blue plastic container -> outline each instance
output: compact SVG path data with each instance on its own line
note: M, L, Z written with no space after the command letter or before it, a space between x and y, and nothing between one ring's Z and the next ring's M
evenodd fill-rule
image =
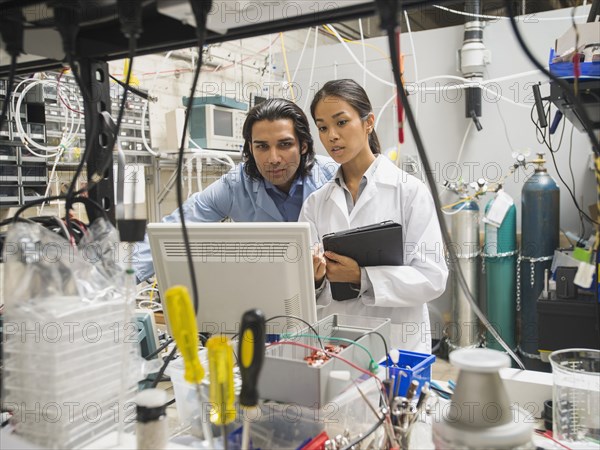
M398 364L394 365L388 355L386 359L379 364L390 369L390 376L394 381L393 390L394 388L394 396L405 396L412 381L417 380L419 384L416 395L419 395L424 384L431 381L431 367L437 358L433 355L401 350L399 350L400 354Z
M551 48L549 59L549 66L550 72L558 77L565 78L574 78L574 66L572 62L562 62L554 63L552 62L555 56L555 51ZM600 62L596 61L597 62L584 62L580 63L580 67L581 77L589 77L596 78L600 77Z

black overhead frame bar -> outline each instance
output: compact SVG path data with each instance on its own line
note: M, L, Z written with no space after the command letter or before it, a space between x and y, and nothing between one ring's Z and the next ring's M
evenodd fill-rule
M375 1L333 9L328 9L300 16L247 25L231 29L225 35L208 31L206 44L210 44L258 36L271 33L288 31L315 26L330 22L338 22L373 16L377 13ZM138 56L196 46L197 40L194 27L158 12L156 4L153 3L144 8L142 22L144 30L138 40L136 54ZM78 37L78 53L88 58L106 61L128 58L128 43L122 34L117 16L112 20L94 25L81 25ZM27 73L55 69L61 66L61 61L49 59L40 60L18 64L17 73ZM47 3L39 0L0 0L0 14L11 9L30 7ZM402 10L409 10L447 2L450 0L403 0ZM7 62L0 66L0 77L7 77L9 67ZM343 0L338 2L343 5Z
M112 165L112 149L107 149L105 144L112 141L111 129L106 113L110 111L110 103L107 61L126 58L129 53L128 41L123 36L118 18L114 12L110 13L110 3L107 2L109 14L107 19L99 23L81 24L77 40L77 53L85 58L79 58L80 70L83 83L92 91L92 99L85 109L93 114L100 114L99 128L93 137L91 119L86 113L86 141L92 144L87 165L88 182L95 184L87 195L105 208L109 217L114 223L115 219ZM281 19L234 28L225 34L220 34L208 31L206 44L216 43L258 36L270 33L287 31L315 26L330 22L338 22L373 16L377 13L375 1L321 11L291 18ZM137 56L196 46L197 42L195 28L158 12L155 2L149 2L143 9L142 23L144 31L138 40L136 52ZM42 59L17 64L16 74L21 74L55 69L62 66L63 62L50 59ZM0 0L0 15L12 10L46 5L47 1L40 0ZM413 9L443 2L449 0L403 0L402 9ZM9 64L0 65L0 77L7 77L9 70ZM98 168L107 167L100 181L91 177L98 176ZM40 25L43 27L54 27L49 18ZM88 211L91 220L95 217L96 211ZM97 73L103 73L104 77L98 78Z

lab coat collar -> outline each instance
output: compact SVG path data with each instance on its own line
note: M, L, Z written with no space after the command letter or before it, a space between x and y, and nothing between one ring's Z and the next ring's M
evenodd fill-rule
M342 187L338 185L335 179L342 176L341 167L338 170L334 178L331 182L337 187L331 190L330 198L343 214L349 224L352 218L356 216L365 205L367 205L372 198L377 195L379 185L396 186L398 179L398 170L392 162L387 157L380 155L377 159L377 165L372 173L367 173L367 177L368 181L366 186L350 214L348 212L345 195Z
M398 183L398 169L393 162L389 160L386 156L381 155L376 159L380 160L378 165L375 171L372 176L377 184L382 184L392 186L396 186Z
M371 170L367 170L366 175L368 181L366 186L358 200L350 215L350 220L360 213L363 208L368 205L372 198L378 195L378 189L382 186L396 186L398 179L398 170L388 158L382 155L380 155L373 164L378 164L374 167L370 167Z

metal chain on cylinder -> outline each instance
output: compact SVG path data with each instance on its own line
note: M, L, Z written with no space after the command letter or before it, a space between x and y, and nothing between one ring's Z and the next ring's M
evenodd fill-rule
M521 259L525 260L530 262L530 286L533 287L535 283L535 264L539 262L544 262L549 261L553 259L554 255L550 255L552 256L535 257L531 257L521 256Z
M520 313L521 307L521 280L520 265L522 260L522 256L519 254L517 261L516 268L516 311Z
M514 250L514 251L492 254L488 254L482 251L481 253L482 259L482 273L484 273L484 275L486 270L485 259L488 258L501 258L510 257L518 254L518 250Z

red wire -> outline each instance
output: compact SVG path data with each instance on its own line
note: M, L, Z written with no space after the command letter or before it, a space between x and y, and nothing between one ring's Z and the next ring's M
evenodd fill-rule
M568 450L572 450L568 447L564 445L560 442L554 439L552 434L553 433L548 430L544 431L538 430L534 430L537 434L546 438L550 440L564 448Z
M73 112L81 114L85 114L83 112L78 110L74 109L67 104L63 98L60 93L60 81L62 76L66 71L66 69L61 70L61 71L57 80L57 86L56 88L58 97L66 108Z
M385 388L380 378L368 371L358 366L346 359L336 354L320 348L297 342L289 341L280 341L269 344L267 347L271 347L277 345L291 345L300 347L308 349L314 351L318 351L322 352L331 357L337 358L338 359L345 363L364 374L365 374L375 379L379 384L384 399L387 399L386 394ZM386 422L391 425L391 419L389 413L385 416ZM392 407L389 404L388 407Z

